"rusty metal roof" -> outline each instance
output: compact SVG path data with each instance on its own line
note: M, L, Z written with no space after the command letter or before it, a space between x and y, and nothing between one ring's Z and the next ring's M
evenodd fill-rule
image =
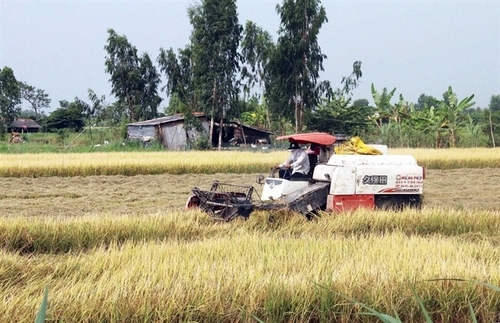
M152 126L167 123L175 122L184 120L184 115L182 114L176 114L174 115L168 116L149 120L143 121L128 124L126 125L133 126ZM204 117L204 114L200 112L195 112L194 115L196 117Z
M154 119L143 121L127 124L129 126L152 126L184 120L184 114L178 114ZM242 124L243 127L270 134L274 134L274 133L266 129L261 128L244 124ZM193 116L200 118L205 116L205 114L201 112L195 112ZM233 124L238 124L235 122L229 122Z

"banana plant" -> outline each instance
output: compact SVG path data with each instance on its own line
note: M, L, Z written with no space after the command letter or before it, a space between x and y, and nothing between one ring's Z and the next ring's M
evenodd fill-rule
M382 126L384 120L388 120L389 124L391 121L391 114L392 116L391 110L392 106L390 102L395 93L396 88L389 92L388 92L387 88L383 88L382 93L379 93L375 88L374 84L372 82L371 87L371 91L374 102L376 108L377 116L371 119L380 127Z
M439 108L442 112L445 118L445 123L443 127L446 130L449 141L450 147L456 147L458 139L458 130L464 126L467 120L467 116L464 112L466 109L471 107L476 103L473 101L474 93L470 96L463 99L459 102L456 93L454 93L452 88L450 85L445 93L445 99L439 102Z
M444 128L446 124L445 118L442 113L433 106L428 107L427 105L424 105L424 109L415 117L413 119L417 129L419 129L424 133L432 134L434 138L435 142L435 148L440 148L443 140L443 132L445 132Z

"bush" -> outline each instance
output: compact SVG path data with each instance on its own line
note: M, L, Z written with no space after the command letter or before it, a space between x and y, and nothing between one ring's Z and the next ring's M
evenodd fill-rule
M6 129L3 123L1 121L0 124L0 141L5 141L6 139Z
M211 149L211 143L210 143L208 134L205 132L200 134L191 142L191 147L196 150L207 150Z

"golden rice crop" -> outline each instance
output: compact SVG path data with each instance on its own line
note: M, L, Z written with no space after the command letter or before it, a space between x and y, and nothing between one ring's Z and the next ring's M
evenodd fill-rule
M165 173L175 174L194 173L254 173L269 169L273 165L282 162L289 152L283 151L270 153L229 151L218 152L214 151L206 151L174 152L166 151L164 152L122 152L98 153L58 154L54 153L40 154L2 154L0 160L0 176L7 177L72 176L160 174Z
M271 222L266 213L259 212L248 220L225 223L212 222L199 212L154 214L137 216L90 216L79 218L33 218L15 217L0 222L2 247L0 253L0 298L4 303L0 321L30 322L34 316L45 286L50 286L48 320L70 322L181 322L192 321L215 322L254 322L254 316L266 321L304 322L309 321L376 322L374 318L355 316L363 310L332 291L336 291L363 302L384 313L397 313L404 322L424 321L411 289L413 285L436 322L465 322L469 316L468 301L472 304L478 318L485 323L494 321L500 299L500 294L474 283L447 281L430 281L436 278L455 278L484 281L499 285L500 269L499 244L500 213L487 211L472 213L433 208L420 211L409 210L401 213L361 211L323 217L311 222L292 214L277 214ZM23 239L26 244L38 245L39 249L17 249Z
M445 169L468 168L496 168L500 167L500 148L463 148L441 149L426 149L420 148L418 149L389 149L389 154L408 154L414 156L420 164L432 169Z
M161 174L166 173L170 174L201 173L209 174L220 173L255 173L267 171L270 166L283 162L288 156L288 151L270 151L266 153L243 151L197 151L181 152L165 151L163 152L105 152L83 153L5 154L0 154L0 177L7 177L76 176ZM442 169L500 167L500 149L473 148L469 149L390 149L389 154L409 154L414 156L421 165L434 169Z

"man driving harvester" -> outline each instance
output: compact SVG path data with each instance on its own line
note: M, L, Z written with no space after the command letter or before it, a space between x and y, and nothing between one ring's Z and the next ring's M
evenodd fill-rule
M301 148L299 144L295 142L291 142L288 150L292 152L285 162L274 167L275 169L279 169L279 178L282 178L293 181L307 179L309 174L310 166L308 154L303 150Z

